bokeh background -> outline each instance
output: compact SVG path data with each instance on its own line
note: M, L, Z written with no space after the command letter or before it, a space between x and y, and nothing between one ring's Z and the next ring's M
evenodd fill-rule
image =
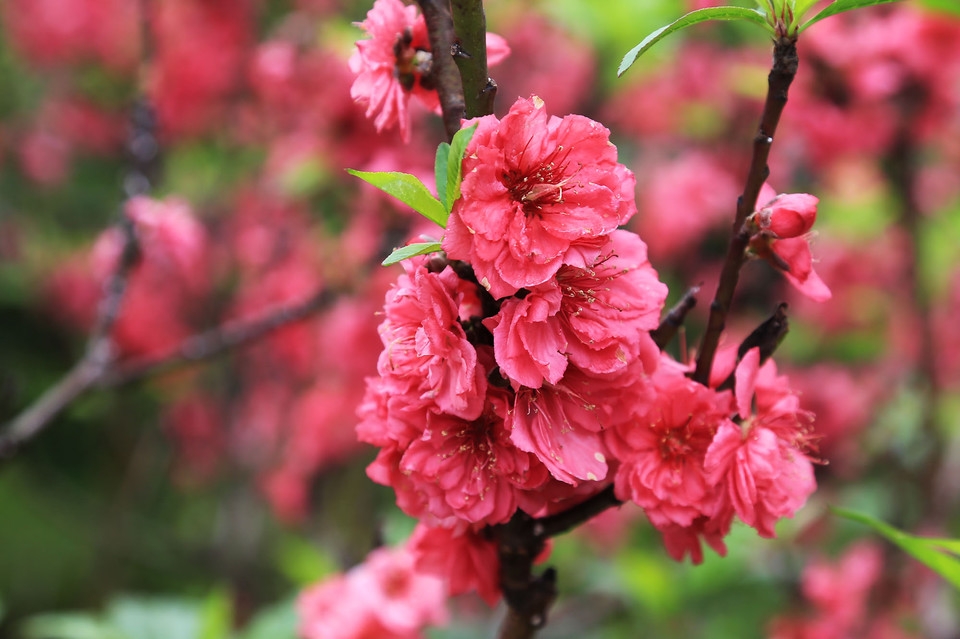
M123 365L162 357L195 333L268 315L328 290L330 300L310 317L219 357L86 393L0 466L0 636L30 639L291 638L296 635L295 597L302 588L359 562L374 546L402 542L414 524L394 507L392 491L368 481L363 470L375 452L354 440L354 411L381 347L376 312L399 269L376 264L415 229L416 215L344 173L345 168L407 171L432 181L433 152L443 135L439 117L414 109L414 139L405 146L394 129L379 135L348 95L353 78L347 63L369 2L327 0L2 0L0 15L0 423L7 422L38 398L81 358L103 289L122 242L114 225L126 205L141 211L143 243L112 338ZM702 566L675 564L639 511L626 506L555 542L550 563L559 569L561 595L544 637L958 637L958 594L862 526L830 515L829 505L852 507L909 531L940 537L960 537L960 253L960 16L948 1L874 7L819 23L800 36L800 68L772 153L770 182L778 192L810 192L821 199L813 252L833 299L820 305L803 299L767 264L748 265L726 342L735 345L784 300L790 304L791 332L775 357L818 420L820 490L772 541L735 527L726 559L710 555ZM677 300L689 286L702 283L703 292L674 353L696 347L712 296L765 91L771 51L765 35L752 25L717 23L696 27L660 43L620 79L614 74L621 57L647 33L705 2L669 0L488 1L488 27L508 40L513 54L490 74L499 82L499 114L519 96L540 95L551 114L582 113L609 126L623 162L637 174L639 214L630 224L649 245L651 260ZM154 113L158 157L148 168L150 200L125 201L136 159L127 145L137 101ZM502 612L466 596L453 602L454 621L431 638L491 637Z

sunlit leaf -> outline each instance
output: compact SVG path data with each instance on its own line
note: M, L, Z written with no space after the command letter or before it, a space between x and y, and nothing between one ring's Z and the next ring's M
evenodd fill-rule
M438 242L431 242L427 243L418 243L410 244L395 250L382 262L382 266L389 266L414 256L436 252L441 250L441 244Z
M955 0L920 0L920 2L925 8L936 11L953 14L953 15L960 16L960 3Z
M700 9L690 12L673 22L651 33L625 55L617 71L618 76L622 75L636 60L642 54L663 38L679 30L692 25L713 20L723 20L727 21L738 20L756 23L770 32L770 27L764 13L758 10L741 7L727 6Z
M229 639L232 630L234 613L232 599L227 591L222 589L218 589L210 593L203 602L199 611L200 630L197 639Z
M437 191L437 198L448 212L452 209L452 201L449 197L447 186L447 179L450 151L450 144L442 141L438 146L435 158L435 179Z
M448 214L443 204L431 195L427 188L419 179L412 175L399 172L367 172L347 169L347 172L361 179L400 200L428 219L445 228Z
M475 124L457 132L453 137L448 158L448 166L446 176L446 193L449 200L447 207L448 212L452 209L452 205L461 195L460 187L462 179L462 162L466 149L476 130L479 125Z
M883 522L863 513L841 508L832 508L836 514L843 517L869 526L916 559L936 572L956 588L960 589L960 559L943 552L943 540L917 537L903 532Z
M836 0L821 11L800 27L801 32L813 24L825 18L848 11L877 5L886 4L899 1L900 0Z

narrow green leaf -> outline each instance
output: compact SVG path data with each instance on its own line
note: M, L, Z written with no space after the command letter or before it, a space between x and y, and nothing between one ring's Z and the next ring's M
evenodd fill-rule
M435 160L435 179L438 199L448 212L452 209L452 201L449 197L447 185L448 161L451 145L445 142L441 142L437 149Z
M447 207L448 213L452 208L453 204L461 195L460 187L462 179L462 162L466 149L479 124L475 124L456 133L453 138L448 158L448 166L446 176L446 192L449 198L449 203Z
M820 0L797 0L795 7L795 15L798 21L809 10Z
M741 20L756 23L770 31L770 27L764 13L755 9L731 6L721 6L701 9L690 12L673 22L651 33L625 55L617 71L619 77L635 62L638 57L663 38L679 30L692 25L712 20Z
M952 14L956 16L960 16L960 4L955 0L921 0L921 5L928 9L935 11Z
M942 549L953 554L960 556L960 539L932 538L925 540L931 545Z
M438 242L430 242L428 243L414 243L394 250L382 263L383 266L389 266L414 256L436 252L441 250L441 244Z
M960 589L960 560L941 551L940 547L943 540L921 538L903 532L883 522L863 513L841 508L831 508L837 515L869 526L916 559L936 572L956 588Z
M443 205L431 194L427 188L419 179L412 175L398 172L366 172L347 169L347 172L369 183L403 202L428 219L445 228L448 215Z
M808 21L801 26L800 32L823 19L844 12L856 9L895 2L900 0L836 0L821 11Z

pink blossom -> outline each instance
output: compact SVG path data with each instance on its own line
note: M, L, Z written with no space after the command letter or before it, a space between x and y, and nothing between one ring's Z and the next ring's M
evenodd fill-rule
M410 95L415 96L430 110L439 112L439 99L429 77L432 67L432 55L425 22L414 5L405 5L399 0L377 0L364 21L358 24L371 38L356 42L357 49L349 62L351 70L358 75L350 90L351 98L366 106L366 117L373 117L377 132L398 124L403 142L410 140L410 117L408 106ZM510 54L506 41L495 34L486 34L488 64L494 65Z
M726 508L711 517L699 516L686 526L671 523L656 527L661 533L667 553L676 561L682 561L688 553L694 566L701 564L704 556L701 541L705 541L720 557L725 556L727 551L724 538L729 532L734 514Z
M463 163L462 197L455 202L443 241L443 248L451 258L469 261L482 285L496 298L511 295L521 288L535 286L549 281L564 263L585 266L580 249L603 245L602 236L608 235L635 213L633 174L617 161L617 150L609 141L609 130L596 122L575 114L560 118L548 116L541 99L519 99L501 121L492 115L480 118Z
M498 364L507 378L516 384L538 389L544 381L555 385L567 368L568 360L583 370L599 374L612 373L625 367L640 355L649 339L649 331L657 327L667 291L646 259L646 245L635 235L625 231L615 231L584 267L563 265L550 282L531 288L526 296L505 299L499 314L483 322L494 333L494 346Z
M806 194L774 195L774 190L765 184L758 201L766 201L762 208L748 219L747 224L759 229L750 240L750 250L783 272L784 276L802 293L815 301L825 301L831 297L831 292L813 269L813 260L807 234L815 219L817 198Z
M650 401L636 407L631 419L618 427L607 431L606 440L620 464L615 477L615 491L619 499L632 501L642 507L653 524L662 529L668 526L690 527L701 516L710 517L716 513L720 502L714 483L709 480L704 461L715 434L726 422L731 409L731 398L729 392L718 393L687 378L682 368L672 362L664 361L651 378L654 395Z
M816 488L811 461L805 453L808 439L806 429L813 416L800 408L796 397L786 386L786 379L777 375L770 359L759 374L759 349L754 348L746 354L737 369L737 383L743 386L737 389L738 407L745 421L740 425L727 421L721 424L707 452L704 464L710 483L720 486L739 518L757 530L764 537L775 537L774 526L781 517L790 516L805 503L807 498ZM758 397L755 417L749 403L755 389Z
M413 261L405 262L406 272L387 295L384 313L386 317L379 329L384 349L379 359L378 370L391 394L407 394L442 411L468 419L476 418L483 408L486 379L484 371L478 364L476 351L458 321L459 305L464 294L462 290L474 285L462 281L448 266L440 273L429 272L420 260L415 266Z
M504 425L504 420L509 408L508 392L490 389L484 411L479 417L471 421L444 414L427 413L424 434L408 446L398 464L405 481L395 486L399 504L406 505L408 514L416 517L431 516L437 521L447 524L459 519L473 523L497 524L506 522L518 508L518 491L536 489L547 480L548 474L545 467L532 455L517 449ZM416 496L407 497L399 493L414 491Z
M816 219L818 198L808 194L777 194L768 184L764 184L758 198L758 202L765 202L759 210L753 214L753 218L760 230L769 232L776 238L783 239L792 238L804 235L810 231Z
M297 603L300 625L299 633L305 639L413 639L420 636L425 627L447 623L447 613L445 609L446 589L441 579L418 570L413 553L406 548L391 549L380 548L370 553L365 561L345 574L336 576L306 589L300 596Z
M407 545L415 557L417 569L439 575L447 583L451 596L476 591L492 608L501 597L499 582L499 558L496 543L463 523L452 528L428 526L420 522L415 529Z
M581 394L562 384L557 386L545 385L538 389L521 388L516 394L515 404L507 419L507 426L511 433L511 439L518 448L536 455L556 479L575 486L584 481L599 481L605 478L608 471L606 447L598 431L602 428L598 408Z

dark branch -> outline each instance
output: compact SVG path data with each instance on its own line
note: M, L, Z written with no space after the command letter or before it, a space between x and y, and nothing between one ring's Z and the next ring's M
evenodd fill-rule
M687 315L695 306L697 302L696 296L700 290L700 285L689 288L678 302L674 305L655 330L650 333L655 343L661 351L668 345L683 324Z
M786 335L789 330L789 322L785 311L789 306L785 303L781 303L771 317L766 320L740 343L737 353L737 363L753 348L760 348L760 364L765 363L773 354ZM735 370L718 386L718 390L734 389L735 381Z
M455 36L453 20L448 3L441 0L417 0L425 19L433 57L430 77L438 92L444 125L448 141L452 139L453 135L461 128L461 123L466 113L463 88L459 70L453 56L455 49Z
M482 0L451 0L452 11L458 45L463 54L455 57L455 61L460 73L465 104L465 113L467 118L471 118L493 114L493 98L496 92L496 85L488 76L486 44L486 23Z
M336 294L327 290L321 290L306 300L294 305L283 307L257 318L226 325L189 337L173 350L155 357L132 361L107 372L97 381L100 388L114 387L137 381L171 369L217 357L229 350L251 343L283 327L306 318L329 307L336 298Z
M710 308L708 323L699 348L696 369L692 378L705 386L708 382L718 344L728 316L750 236L744 225L747 216L755 210L759 193L769 173L767 162L780 117L786 104L789 87L795 77L799 62L796 47L796 39L781 37L774 45L773 66L768 77L768 91L758 132L754 140L753 154L743 193L738 199L736 216L732 228L732 234L716 294Z

